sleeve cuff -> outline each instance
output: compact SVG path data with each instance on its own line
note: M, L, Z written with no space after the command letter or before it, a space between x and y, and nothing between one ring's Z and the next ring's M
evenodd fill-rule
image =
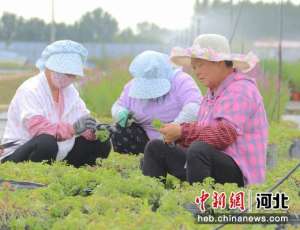
M188 136L190 124L188 123L182 123L181 125L180 123L181 130L181 134L180 138L176 141L177 143L184 146L184 143L187 136Z

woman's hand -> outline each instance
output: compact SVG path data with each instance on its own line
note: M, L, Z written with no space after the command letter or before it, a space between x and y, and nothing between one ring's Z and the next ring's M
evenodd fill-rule
M129 114L129 111L126 109L123 110L118 113L118 123L122 128L126 128Z
M97 124L96 120L88 115L85 115L78 119L73 125L74 130L76 135L80 135L86 131L86 130L90 129L95 130Z
M181 126L177 124L172 124L166 124L159 130L160 132L163 136L165 143L170 144L177 140L181 137Z

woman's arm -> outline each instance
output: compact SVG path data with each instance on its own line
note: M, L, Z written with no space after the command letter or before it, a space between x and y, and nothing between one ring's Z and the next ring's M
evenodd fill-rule
M37 115L30 118L25 121L25 125L27 129L31 136L36 136L42 134L48 134L53 136L59 141L61 141L69 139L73 137L75 132L74 133L74 129L72 125L68 123L58 122L60 123L52 123L46 118L40 115Z
M112 116L115 122L116 120L116 122L119 121L119 113L123 111L127 111L128 110L124 107L118 104L118 101L116 101L113 105L111 109Z
M213 146L219 150L223 150L233 143L237 138L238 134L236 130L230 123L225 120L218 120L215 124L206 126L198 126L197 122L193 123L185 123L181 124L181 137L178 141L179 144L187 148L192 142L197 141L202 141Z
M178 123L176 124L192 122L197 120L197 116L200 106L198 103L194 103L192 102L187 104L182 108L182 109L177 117L175 118L173 123Z

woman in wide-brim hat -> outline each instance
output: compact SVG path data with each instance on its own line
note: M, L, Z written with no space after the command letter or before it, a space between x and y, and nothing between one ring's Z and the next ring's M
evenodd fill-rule
M201 83L209 88L200 105L197 122L180 124L168 124L159 130L164 137L164 142L156 140L149 142L145 150L144 163L142 168L144 175L156 177L164 177L169 173L181 179L190 182L202 182L205 177L213 177L217 183L231 182L243 186L248 184L261 183L265 180L266 151L268 135L268 124L262 98L258 90L254 79L248 77L246 73L254 67L258 61L257 57L252 53L245 55L231 53L228 40L224 36L213 34L203 34L196 38L192 46L186 49L180 48L174 48L171 53L171 60L176 64L182 66L191 66L194 73ZM165 144L176 141L177 147L171 147Z
M178 123L187 122L196 120L196 115L199 108L199 104L201 100L201 92L192 77L185 73L179 68L174 68L170 60L168 55L154 51L145 51L135 57L129 67L129 71L133 79L126 84L119 98L114 104L112 108L112 116L118 123L118 131L112 135L112 141L115 151L121 153L140 153L144 151L145 146L149 139L161 138L160 133L152 125L153 119L158 119L163 123L169 123L173 122ZM134 122L127 122L129 115L133 116Z
M110 152L111 146L109 140L102 143L96 139L94 132L96 125L95 119L90 116L90 113L75 87L71 84L77 79L85 76L83 71L88 52L81 44L70 40L61 40L53 43L47 46L42 53L41 57L36 64L40 71L37 75L30 78L23 83L17 90L10 104L8 111L8 119L3 138L3 142L8 142L15 141L16 144L5 150L0 158L3 162L7 161L20 162L28 160L38 162L45 161L64 160L68 163L77 167L81 166L85 164L94 165L97 157L106 158Z
M197 37L194 41L192 46L188 48L184 48L178 47L173 48L171 52L171 58L172 62L179 66L191 66L191 61L194 59L200 59L215 62L227 61L231 61L234 69L238 70L245 73L251 70L259 61L257 57L251 52L247 54L241 54L231 53L229 44L226 38L223 36L215 34L211 34L207 35L201 35Z

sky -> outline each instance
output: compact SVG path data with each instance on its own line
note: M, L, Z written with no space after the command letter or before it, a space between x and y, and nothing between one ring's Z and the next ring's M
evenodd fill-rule
M70 24L76 21L85 13L99 7L110 14L117 19L120 30L129 27L134 28L137 23L145 21L153 22L162 27L170 29L181 29L185 28L189 25L193 11L193 5L196 0L53 0L55 8L55 21ZM51 0L0 0L0 16L4 12L10 12L22 16L27 19L29 18L36 17L43 19L47 22L50 22L51 18ZM300 3L300 0L292 0L296 3ZM266 2L270 2L271 0L263 0ZM274 0L273 1L277 2L280 0ZM238 0L234 0L236 3Z

